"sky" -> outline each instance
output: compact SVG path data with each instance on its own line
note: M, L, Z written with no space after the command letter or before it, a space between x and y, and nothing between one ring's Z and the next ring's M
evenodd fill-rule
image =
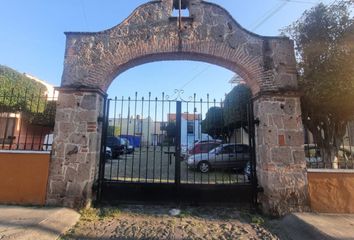
M130 15L134 9L148 0L16 0L1 0L0 9L0 64L10 67L22 73L28 73L56 86L60 86L63 67L65 44L65 37L64 32L92 32L101 31L117 25ZM184 61L164 61L141 65L128 70L117 77L109 88L108 92L110 97L133 96L136 91L141 96L147 96L150 91L153 97L158 96L163 92L168 95L173 96L175 89L183 89L185 98L196 93L198 97L205 97L208 92L211 98L221 99L228 92L232 89L232 85L228 83L235 73L218 66L200 62ZM245 28L261 35L270 36L276 36L280 34L279 30L290 24L299 18L303 12L321 2L329 4L335 0L208 0L223 7Z

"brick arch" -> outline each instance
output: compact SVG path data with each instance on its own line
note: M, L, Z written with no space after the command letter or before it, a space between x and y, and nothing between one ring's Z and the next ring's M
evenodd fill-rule
M125 70L144 63L162 60L195 60L215 64L231 70L241 75L251 88L254 96L254 117L259 119L259 124L256 128L256 155L258 184L265 190L259 196L263 210L271 214L280 215L293 211L302 211L308 207L306 165L303 147L303 132L301 118L300 99L297 90L297 77L293 43L286 37L263 37L243 29L226 10L217 5L199 0L182 0L183 7L188 7L190 16L182 18L182 27L179 31L177 18L171 17L172 9L177 0L152 0L136 9L129 17L120 24L110 29L95 33L66 33L67 39L63 74L57 107L52 156L48 181L47 204L51 205L78 206L86 205L93 196L93 187L98 175L103 109L107 90L112 81Z
M62 79L62 87L69 87L76 86L96 88L106 91L111 83L121 72L138 64L161 60L194 60L212 63L229 69L239 74L248 83L254 94L264 91L277 91L281 89L294 90L297 86L295 62L292 43L289 39L281 37L263 37L250 32L242 28L231 16L226 10L217 5L198 0L187 0L183 1L189 8L190 16L182 19L182 30L179 32L178 19L171 16L173 0L164 0L162 1L152 1L139 7L125 20L120 24L110 29L95 33L66 33L67 41L64 68Z

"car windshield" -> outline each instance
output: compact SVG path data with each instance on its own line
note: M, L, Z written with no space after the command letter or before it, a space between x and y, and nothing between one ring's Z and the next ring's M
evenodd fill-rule
M209 153L214 154L215 153L219 153L220 152L222 147L218 146L220 147L217 147L211 150Z

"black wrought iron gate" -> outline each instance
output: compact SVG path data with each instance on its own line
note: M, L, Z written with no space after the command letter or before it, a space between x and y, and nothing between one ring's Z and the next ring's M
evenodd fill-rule
M197 99L195 95L187 100L181 99L180 92L176 92L177 97L173 99L163 94L160 99L151 97L150 92L147 98L140 97L136 94L134 98L120 98L108 99L104 105L104 114L100 165L98 187L98 200L103 203L130 202L148 201L161 203L170 202L204 203L206 202L229 203L246 202L255 203L257 195L256 191L257 185L255 166L254 122L251 101L247 103L241 103L235 108L234 103L212 100L207 95L207 100Z

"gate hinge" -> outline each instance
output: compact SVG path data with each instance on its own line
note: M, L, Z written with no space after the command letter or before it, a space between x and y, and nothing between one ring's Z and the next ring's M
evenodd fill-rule
M259 126L260 122L259 118L255 118L257 119L254 119L253 124L257 126Z
M104 117L100 116L98 117L97 118L97 122L103 122L104 121Z

